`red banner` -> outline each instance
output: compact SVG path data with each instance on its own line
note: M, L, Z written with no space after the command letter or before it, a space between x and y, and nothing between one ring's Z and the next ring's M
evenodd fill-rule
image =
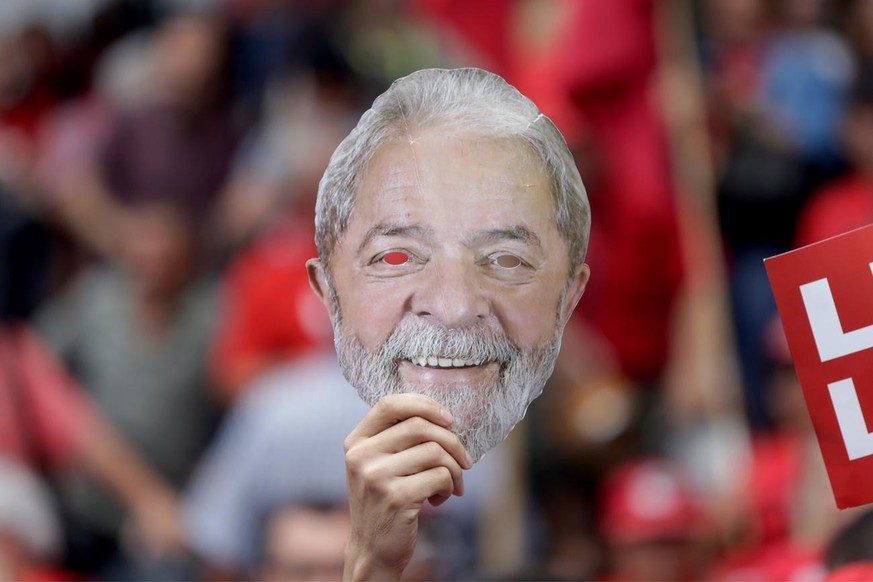
M838 507L845 508L873 502L873 408L873 224L818 243L765 260L766 267L797 372L822 452Z

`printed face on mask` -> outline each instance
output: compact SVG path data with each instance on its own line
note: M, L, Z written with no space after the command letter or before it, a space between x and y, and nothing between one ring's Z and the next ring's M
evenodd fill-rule
M542 389L553 368L560 344L561 332L587 281L587 266L571 274L566 243L557 229L551 185L541 162L522 142L432 128L390 140L376 151L359 186L350 221L333 254L320 290L333 319L339 360L347 379L371 405L387 394L411 392L424 394L443 404L456 418L453 428L474 459L504 439Z

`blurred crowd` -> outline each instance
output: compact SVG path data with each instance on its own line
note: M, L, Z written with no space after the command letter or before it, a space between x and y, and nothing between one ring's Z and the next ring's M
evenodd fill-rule
M338 580L349 526L342 441L367 411L336 366L330 321L309 287L303 261L315 255L313 216L317 186L331 153L373 99L396 78L423 67L479 66L499 73L537 103L565 134L585 180L594 219L589 253L592 281L567 331L555 375L516 433L469 472L465 496L426 511L408 579L780 580L873 579L873 518L862 510L837 511L763 267L764 258L873 222L873 1L865 0L100 0L5 0L0 10L0 580Z

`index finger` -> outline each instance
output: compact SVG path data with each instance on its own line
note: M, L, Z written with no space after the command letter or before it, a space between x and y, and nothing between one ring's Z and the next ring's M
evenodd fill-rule
M369 438L402 421L412 417L419 416L433 423L446 428L452 425L453 419L450 413L440 404L434 400L424 395L412 393L405 393L386 396L379 400L349 435L349 440L356 440L362 438Z

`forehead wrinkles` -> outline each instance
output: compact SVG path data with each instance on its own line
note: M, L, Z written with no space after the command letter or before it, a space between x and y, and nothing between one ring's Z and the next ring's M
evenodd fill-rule
M435 184L443 182L449 186L454 179L464 180L463 185L468 185L471 181L484 187L527 196L532 189L543 187L547 190L554 210L556 201L549 172L528 143L514 136L489 135L483 132L441 126L411 127L404 120L396 125L394 135L386 138L375 151L359 183L358 192L373 195L399 189L422 195ZM460 166L437 167L427 163L428 155L455 155ZM480 154L485 158L478 166L463 163L486 148L488 152ZM400 162L405 153L410 157Z
M416 151L415 139L411 131L405 110L401 106L400 110L401 114L401 127L409 146L409 150L412 158L413 166L415 188L420 195L423 191L422 187L421 174L418 155Z

